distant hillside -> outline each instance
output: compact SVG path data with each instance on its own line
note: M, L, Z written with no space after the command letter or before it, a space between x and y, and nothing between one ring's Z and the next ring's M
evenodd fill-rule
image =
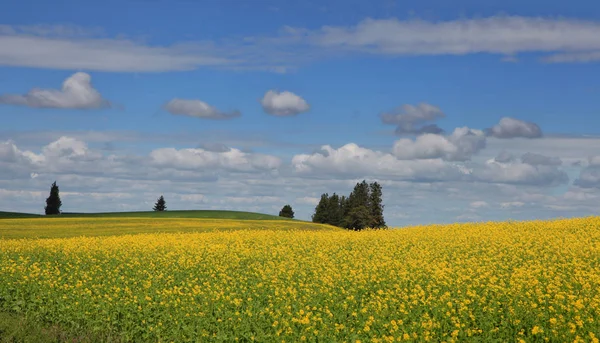
M6 212L0 211L0 219L5 218L23 218L38 217L41 215L24 213L12 212Z
M195 218L218 219L253 220L292 220L277 216L265 214L249 212L235 211L207 210L185 210L179 211L175 210L173 211L157 212L153 211L131 212L117 212L95 213L73 213L65 212L58 216L51 216L54 217L115 217L122 217L165 218ZM0 218L20 218L37 217L41 215L21 213L6 212L0 212Z

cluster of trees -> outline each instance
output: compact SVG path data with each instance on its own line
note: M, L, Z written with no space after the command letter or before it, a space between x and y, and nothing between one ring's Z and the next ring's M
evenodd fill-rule
M312 221L316 223L323 223L355 230L361 230L367 228L385 228L386 224L383 216L382 191L381 185L375 182L369 184L365 180L356 184L353 190L348 197L344 196L340 196L334 193L330 196L328 193L322 194L321 198L312 217ZM46 215L55 215L61 213L60 208L62 204L59 194L59 188L55 181L51 187L50 194L46 201L45 211ZM294 218L294 212L291 206L288 204L283 207L279 213L279 217ZM164 196L161 195L157 200L153 208L154 211L166 211L167 208Z
M367 228L385 228L386 224L383 215L384 206L382 202L382 188L380 184L376 182L369 184L364 180L356 185L348 197L344 196L340 196L334 193L330 196L328 193L322 194L319 202L312 217L312 221L316 223L323 223L354 230L361 230Z

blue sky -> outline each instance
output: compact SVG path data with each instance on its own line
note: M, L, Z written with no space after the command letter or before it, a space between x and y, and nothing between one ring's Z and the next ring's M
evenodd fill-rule
M600 159L595 159L599 140L600 4L596 2L527 1L425 1L410 3L398 1L149 1L62 2L58 5L40 1L10 1L0 13L0 162L0 209L41 213L49 184L56 179L64 195L65 211L145 210L162 193L172 208L227 208L275 213L286 203L292 204L300 218L309 220L315 201L322 192L348 193L355 182L365 178L383 183L389 225L471 220L522 219L597 214L600 194ZM422 130L428 125L437 131Z

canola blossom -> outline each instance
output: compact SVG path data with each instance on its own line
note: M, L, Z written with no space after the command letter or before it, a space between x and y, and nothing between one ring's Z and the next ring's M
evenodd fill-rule
M389 342L412 341L451 342L467 341L486 342L598 342L600 330L600 217L548 221L508 222L422 226L403 229L355 232L340 230L248 230L189 233L166 233L50 239L0 239L0 310L20 313L28 318L54 324L75 332L101 332L127 341L194 342L260 341L265 342Z

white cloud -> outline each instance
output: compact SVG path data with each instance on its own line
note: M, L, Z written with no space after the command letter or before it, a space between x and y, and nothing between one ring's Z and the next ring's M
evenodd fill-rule
M67 30L54 27L47 27L41 30L38 26L32 27L8 27L0 33L0 65L26 67L73 70L81 69L97 71L122 72L157 72L191 70L203 66L222 66L232 63L228 58L216 56L215 48L211 48L211 44L199 45L181 44L169 46L153 46L125 39L115 38L97 37L97 33L80 27L71 27ZM82 31L74 36L74 31Z
M168 102L164 107L169 113L176 115L182 115L204 119L215 119L219 120L236 118L242 115L239 111L223 112L212 106L200 100L192 100L175 98Z
M495 162L492 154L505 148L519 156L530 149L540 154L550 155L553 150L559 158L581 159L595 150L597 139L554 138L502 140L491 138L495 151L484 150L466 162L449 162L441 159L401 160L391 154L350 144L335 149L327 145L314 154L298 154L291 160L256 154L218 146L195 149L156 149L152 154L125 150L100 151L96 148L99 144L65 136L42 146L12 142L0 143L0 195L0 209L41 213L51 183L56 180L65 196L63 209L70 212L87 211L150 210L159 195L164 194L170 209L222 209L256 211L276 215L283 204L290 202L299 219L309 219L321 193L348 195L355 183L364 179L381 182L384 189L385 216L390 225L401 225L452 222L462 215L461 221L476 214L483 220L525 219L597 214L600 188L562 185L552 190L564 169L571 175L581 167L549 165L531 165L514 159L504 163ZM273 160L277 169L264 168ZM592 156L585 165L597 162ZM492 161L480 163L484 156Z
M544 58L543 61L550 63L584 63L600 61L600 51L594 51L590 52L567 53L555 54Z
M600 167L596 166L590 166L581 170L579 177L574 181L574 184L580 187L585 188L600 188Z
M92 109L110 106L109 102L103 98L97 90L92 87L90 75L82 72L77 72L68 78L63 82L61 90L47 89L33 89L24 95L18 95L8 94L0 95L0 104L16 105L40 108L86 109Z
M540 128L537 124L530 122L523 121L518 119L507 117L505 117L500 120L500 122L488 130L488 134L493 137L502 139L505 138L538 138L542 136L542 132Z
M314 43L324 47L394 55L461 55L479 53L487 53L513 56L518 53L531 52L591 52L600 50L600 23L593 21L514 16L496 16L487 18L459 19L447 21L428 21L412 19L403 21L396 19L366 19L353 27L340 27L326 26L319 30L308 35ZM555 58L556 63L566 59Z
M497 155L494 159L495 162L504 163L506 163L514 161L515 157L510 153L506 151L503 150L500 154Z
M313 197L300 197L295 199L295 201L300 204L305 204L315 206L319 203L320 199L321 198Z
M292 116L309 111L310 107L308 103L301 97L291 92L287 91L279 92L280 91L268 90L260 101L265 112L276 116Z
M391 111L382 113L380 117L383 123L397 126L396 133L399 134L421 134L425 133L438 134L444 131L435 124L424 125L425 123L434 121L446 117L439 107L426 103L421 103L415 106L408 104L403 105Z
M514 201L516 202L505 202L501 203L501 208L505 209L509 208L522 207L526 204L525 203L518 201Z
M477 209L481 208L485 208L489 207L489 204L485 201L475 201L470 203L470 207Z
M263 171L268 170L275 170L281 166L281 160L275 156L245 153L237 149L230 149L229 151L221 152L208 151L199 148L195 149L186 149L162 148L154 150L150 153L151 163L156 166L178 169L191 170L198 170L216 168L239 172Z
M477 180L485 182L516 184L522 184L542 186L554 186L567 183L569 181L567 174L556 166L540 165L533 165L525 163L500 163L493 159L488 161L484 166L474 169L472 175Z
M206 203L207 201L207 197L202 194L181 194L180 196L179 194L179 199L184 202L199 203Z
M349 143L337 149L327 145L321 147L321 151L311 154L303 154L295 155L292 159L292 165L297 173L323 175L330 176L335 175L349 177L376 176L397 179L422 180L440 180L455 179L463 177L464 173L459 167L439 159L407 160L401 160L391 154L372 150L361 147L353 143Z
M557 157L551 157L539 154L529 152L522 155L521 160L524 163L532 165L538 165L557 166L562 165L561 159Z
M423 159L440 158L450 161L462 161L469 160L473 154L478 152L485 147L486 142L486 138L483 131L470 129L466 127L455 129L452 134L448 136L444 136L436 134L424 134L417 137L414 141L410 139L401 139L395 142L392 150L394 155L400 159Z

